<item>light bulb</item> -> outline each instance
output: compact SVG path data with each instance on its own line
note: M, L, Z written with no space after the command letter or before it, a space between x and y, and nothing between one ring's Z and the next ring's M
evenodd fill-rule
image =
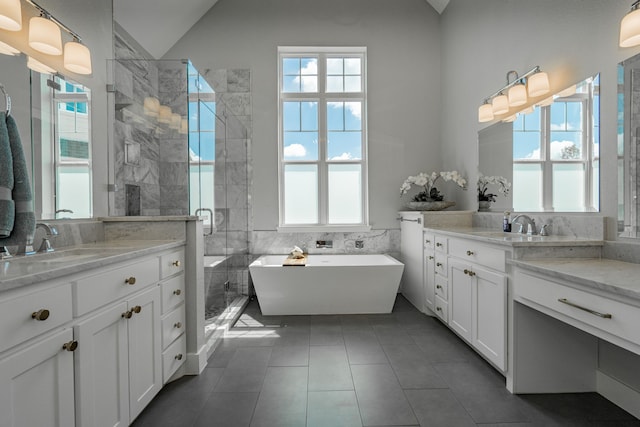
M28 57L27 63L27 67L32 70L40 73L47 74L54 74L55 72L54 68L49 67L37 60L31 57Z
M548 93L550 89L549 86L549 82L547 74L544 72L538 72L528 77L527 83L528 93L530 97L536 97L544 95Z
M523 84L519 83L509 88L508 93L509 107L515 107L523 105L527 102L527 93L526 88Z
M2 0L0 3L0 28L10 31L18 31L22 29L22 20L21 7L20 0Z
M61 33L60 29L56 23L44 17L31 17L29 25L29 46L40 52L51 55L59 55L63 54Z
M91 55L89 49L84 45L76 41L70 41L65 44L64 49L64 67L70 71L79 74L87 75L92 73Z
M509 104L508 97L502 93L497 96L493 98L492 103L493 115L499 115L508 112L509 108Z
M634 9L627 14L622 20L620 26L619 47L631 47L640 44L640 9Z
M479 107L478 112L478 121L482 123L482 122L486 122L490 121L494 119L493 108L492 110L492 105L488 103L484 103Z

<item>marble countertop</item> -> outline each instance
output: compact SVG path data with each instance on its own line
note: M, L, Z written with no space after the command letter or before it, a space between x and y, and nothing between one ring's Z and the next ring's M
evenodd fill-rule
M511 247L528 247L543 246L547 247L576 246L603 246L604 241L596 239L571 236L552 235L548 236L530 235L518 233L504 232L493 229L476 227L429 227L424 229L455 237L461 237L488 243L498 244Z
M106 241L61 248L51 253L26 256L16 256L8 259L0 260L0 292L65 276L71 274L85 271L142 256L185 245L185 240L110 240Z
M523 261L519 260L508 260L509 264L535 272L544 274L548 277L571 281L586 286L622 296L640 300L640 264L631 263L608 259L580 258L565 258L561 259L540 259Z
M103 222L151 222L174 221L194 221L199 219L199 216L187 215L174 215L168 216L120 216L102 217L98 217L97 220Z

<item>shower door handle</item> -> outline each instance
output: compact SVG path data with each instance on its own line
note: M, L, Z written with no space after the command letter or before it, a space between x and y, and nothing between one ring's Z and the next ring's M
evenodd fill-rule
M194 215L199 216L200 211L201 212L207 212L209 213L210 225L210 229L208 233L205 232L204 235L211 235L213 234L214 226L213 221L214 223L214 218L212 209L206 208L197 208Z

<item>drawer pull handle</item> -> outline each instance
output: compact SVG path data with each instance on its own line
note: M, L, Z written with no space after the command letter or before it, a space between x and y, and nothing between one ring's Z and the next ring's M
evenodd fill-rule
M429 261L430 260L433 260L435 258L432 256L428 256Z
M181 322L178 322L174 324L174 327L180 329L182 326Z
M427 239L426 241L425 239L425 243L430 244L431 242L431 241Z
M464 270L464 274L466 274L470 276L471 277L475 276L477 274L471 270L465 269Z
M444 265L442 263L438 262L436 264L437 267L441 267Z
M142 308L141 306L137 305L132 308L132 312L136 314L141 312Z
M50 313L50 311L46 309L41 309L37 311L32 313L31 318L39 321L43 321L45 320L49 317Z
M129 310L123 313L122 313L121 317L126 319L130 319L131 318L133 314L132 311Z
M181 265L181 264L180 260L175 260L177 261L172 262L172 265L176 267L180 267Z
M175 357L175 359L179 361L182 360L183 356L180 352L179 355L178 353Z
M74 340L63 344L62 348L67 351L72 352L76 350L78 346L78 342Z
M181 295L181 289L177 289L173 291L173 294L178 296Z
M559 302L573 307L582 310L599 317L607 319L612 319L612 314L602 313L581 306L576 304L569 301L565 298L559 298L558 300Z
M134 285L136 282L136 278L133 276L132 276L124 280L125 284Z
M438 247L442 247L444 245L441 243L436 243L437 248Z
M471 256L474 255L474 252L469 250L466 251L467 256Z
M442 308L440 307L436 307L436 311L442 312Z
M436 285L436 289L442 289L442 286L438 285Z

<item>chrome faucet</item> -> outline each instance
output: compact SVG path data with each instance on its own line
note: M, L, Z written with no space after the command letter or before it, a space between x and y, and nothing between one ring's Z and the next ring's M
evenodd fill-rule
M537 234L536 225L534 220L528 216L523 214L520 214L515 217L512 222L512 225L517 223L519 226L518 233L533 235ZM520 220L520 222L517 221Z
M37 252L39 253L48 252L53 252L54 250L48 238L52 236L58 235L57 229L53 226L46 223L36 223L36 229L40 228L44 229L46 234L43 238L42 242Z

